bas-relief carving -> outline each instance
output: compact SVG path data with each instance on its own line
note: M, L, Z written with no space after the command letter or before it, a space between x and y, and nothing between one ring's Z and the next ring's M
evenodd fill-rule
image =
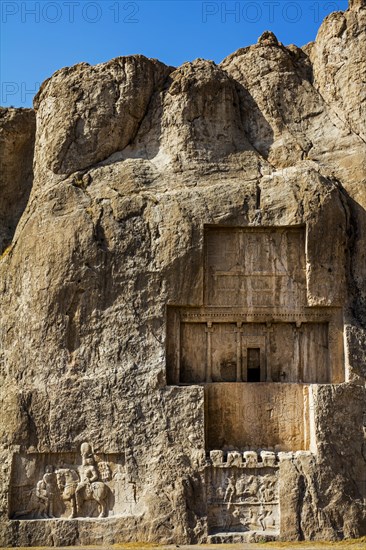
M38 512L41 518L51 518L55 517L53 514L54 507L55 487L55 481L53 472L53 468L50 466L46 466L45 473L42 478L37 482L36 489L36 496L38 500Z
M258 307L276 307L294 309L301 304L306 304L305 233L304 228L246 228L226 229L222 228L218 230L213 229L206 231L206 266L205 299L207 306Z
M103 458L93 453L90 443L82 443L79 456L74 453L15 455L13 462L11 490L10 495L10 518L15 519L37 519L99 517L134 515L137 509L136 488L134 483L130 482L123 455L103 455Z
M252 468L249 462L246 466L238 467L231 466L223 467L210 466L207 471L207 483L208 525L210 534L253 531L271 534L277 534L279 530L279 506L278 469L271 468L263 464L261 470L256 463Z
M83 504L87 501L94 500L98 506L99 517L106 517L108 513L107 503L109 488L103 481L100 481L100 475L91 447L88 443L82 443L81 448L82 463L77 472L71 469L63 468L56 470L57 485L61 493L61 498L66 501L70 501L72 506L71 510L70 519L82 514Z
M279 511L278 464L289 458L293 451L309 454L305 449L312 448L309 397L312 383L338 383L344 381L342 309L309 307L307 303L305 244L305 228L222 228L206 230L205 238L205 272L203 305L195 307L174 307L168 309L167 363L169 383L177 384L205 384L205 449L210 450L210 464L206 470L209 533L213 535L254 531L269 535L279 534ZM232 451L232 447L252 449L261 447L278 451L261 451L260 456L254 451ZM246 382L263 382L250 385Z

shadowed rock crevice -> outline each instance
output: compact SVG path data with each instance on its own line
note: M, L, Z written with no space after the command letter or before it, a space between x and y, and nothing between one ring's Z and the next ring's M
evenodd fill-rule
M30 109L0 108L0 255L11 243L19 220L26 207L33 183L33 163L36 123L34 111Z

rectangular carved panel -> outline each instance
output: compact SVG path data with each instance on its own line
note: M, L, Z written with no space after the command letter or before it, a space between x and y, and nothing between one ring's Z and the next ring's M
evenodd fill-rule
M279 451L285 451L308 450L310 445L309 434L309 417L308 390L306 386L291 384L283 384L230 383L226 384L213 384L206 386L205 393L206 445L208 449L225 449L233 447L243 449L273 448Z
M9 518L20 520L25 519L80 518L110 517L138 515L142 505L137 495L136 484L123 454L92 454L82 457L76 453L45 453L15 454L13 458L11 484L9 498Z
M305 244L305 230L301 228L247 228L227 229L206 229L206 259L205 298L206 304L211 306L256 307L278 307L290 309L295 309L306 305Z
M253 531L271 534L279 534L279 486L278 469L271 468L253 469L246 469L238 467L224 468L209 467L206 473L206 485L208 489L207 501L208 505L208 524L209 534Z
M181 350L180 355L181 359L180 380L183 383L198 383L205 382L206 378L207 348L206 341L206 332L204 324L198 324L182 323L181 328Z

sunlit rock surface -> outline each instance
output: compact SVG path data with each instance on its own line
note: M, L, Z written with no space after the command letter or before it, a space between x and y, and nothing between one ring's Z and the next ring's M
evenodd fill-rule
M366 11L364 0L354 0L349 10L327 16L314 43L301 48L282 45L270 31L263 34L255 45L236 51L219 65L200 59L176 68L139 56L121 58L93 67L84 63L58 71L42 85L33 110L2 109L0 113L1 180L0 185L0 320L1 412L0 545L15 546L111 544L125 540L181 544L270 540L332 540L366 535L366 467L366 137L365 133Z

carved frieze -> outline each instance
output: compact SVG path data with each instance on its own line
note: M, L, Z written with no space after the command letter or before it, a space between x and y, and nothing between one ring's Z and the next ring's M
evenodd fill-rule
M280 511L279 506L279 473L278 468L271 468L262 463L260 468L255 463L241 467L220 467L210 466L206 473L208 513L208 525L210 534L254 531L269 534L277 534L279 530Z

